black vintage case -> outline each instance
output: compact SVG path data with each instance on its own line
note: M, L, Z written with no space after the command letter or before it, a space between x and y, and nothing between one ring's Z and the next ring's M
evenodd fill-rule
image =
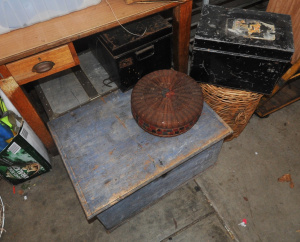
M222 7L210 5L205 5L202 11L202 15L198 24L193 47L191 69L190 74L196 81L227 87L267 94L271 93L276 82L282 75L294 52L291 19L289 15L280 14L239 9L227 9Z
M91 42L91 50L103 66L110 76L110 79L114 81L122 91L126 91L134 86L140 78L149 73L156 70L167 69L171 69L171 45L172 25L159 15L152 15L141 20L135 21L123 26L129 31L142 36L137 36L129 33L120 26L110 30L101 33L95 36Z

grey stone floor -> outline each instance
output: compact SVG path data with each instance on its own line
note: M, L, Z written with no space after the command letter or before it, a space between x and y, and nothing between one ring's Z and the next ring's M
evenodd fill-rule
M234 233L239 241L300 241L300 119L300 101L271 114L268 118L263 119L253 116L243 133L236 139L224 144L217 164L212 168L201 174L196 180L225 223ZM285 174L290 174L294 183L294 188L290 188L289 183L278 182L278 178ZM247 228L237 225L247 218Z
M0 194L5 204L5 231L2 235L0 241L155 241L293 241L300 241L300 143L300 101L291 105L272 114L269 118L261 119L254 115L241 135L232 141L224 143L217 163L191 181L169 194L152 206L129 220L111 233L107 233L101 223L96 220L87 222L63 164L59 156L52 157L53 170L50 172L16 187L16 191L14 195L12 186L3 180L0 181ZM295 187L290 188L288 183L281 183L276 180L286 173L291 174ZM239 225L244 218L248 221L246 227ZM26 194L28 200L23 200ZM24 194L19 194L21 189Z

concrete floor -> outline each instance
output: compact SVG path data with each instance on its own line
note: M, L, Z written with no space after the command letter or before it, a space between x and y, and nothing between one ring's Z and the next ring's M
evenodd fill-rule
M3 180L0 181L0 194L5 204L5 230L0 240L5 241L155 241L262 241L300 241L300 144L300 101L271 114L269 118L261 119L254 115L241 135L232 141L224 143L217 163L188 183L174 191L152 206L134 217L109 234L98 220L87 222L63 164L59 156L52 157L53 171L18 186L14 195L12 186ZM295 186L291 189L288 183L281 183L276 180L286 173L291 174ZM248 220L246 227L239 225L244 219ZM28 200L23 200L25 194Z

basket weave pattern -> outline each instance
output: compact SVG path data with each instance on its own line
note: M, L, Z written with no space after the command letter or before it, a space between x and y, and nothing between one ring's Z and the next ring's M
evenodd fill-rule
M191 129L198 120L201 114L203 106L203 95L200 87L196 81L186 74L173 70L158 70L146 75L140 79L133 89L131 96L131 108L133 116L139 126L150 134L162 137L173 137L184 133Z
M230 89L207 84L200 84L202 88L204 99L207 104L231 127L234 132L224 140L229 141L239 136L239 135L243 130L246 126L255 110L262 96L262 94L239 90Z

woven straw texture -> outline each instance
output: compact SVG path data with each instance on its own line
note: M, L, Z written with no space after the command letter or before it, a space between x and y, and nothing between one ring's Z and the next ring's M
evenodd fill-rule
M229 141L239 136L240 134L246 126L255 110L262 96L262 94L239 90L230 89L207 84L200 84L202 88L204 99L207 104L231 127L234 132L224 140Z
M191 129L193 125L197 122L201 114L203 106L203 95L200 87L196 81L186 74L173 70L158 70L147 75L140 79L133 89L131 97L131 108L134 119L135 119L140 127L150 134L165 137L170 137L179 135Z

